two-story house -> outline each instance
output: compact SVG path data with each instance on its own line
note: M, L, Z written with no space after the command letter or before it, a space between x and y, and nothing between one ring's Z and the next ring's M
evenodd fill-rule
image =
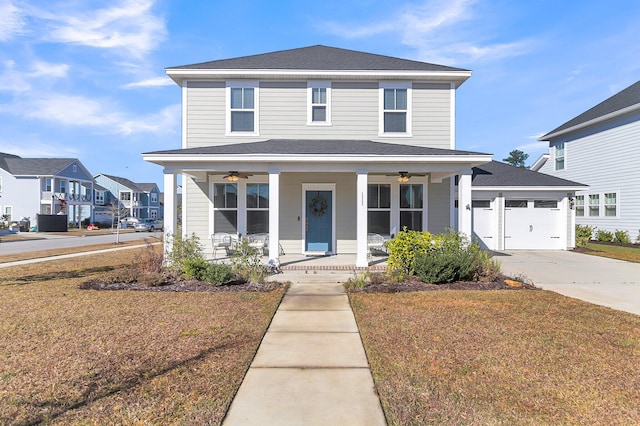
M95 176L95 181L97 186L95 195L96 201L96 215L97 221L104 222L111 222L112 218L112 204L114 201L121 210L121 217L132 217L140 219L150 218L153 219L163 219L159 187L154 183L137 183L125 178L104 174L99 174Z
M276 258L280 247L290 254L319 255L347 253L356 254L356 267L366 267L368 232L390 236L405 228L440 233L452 226L471 237L473 225L472 178L474 168L491 162L491 154L455 150L455 113L456 91L472 74L468 70L330 47L316 46L168 68L167 74L182 88L182 149L144 153L144 160L164 166L165 232L176 231L176 175L182 174L182 231L186 236L194 233L210 244L209 235L219 232L238 234L268 233L270 257ZM555 200L563 230L570 217L567 198L572 182L556 180L556 189L545 187ZM503 178L497 185L486 185L482 207L504 206L504 191L513 190ZM571 236L564 232L559 248L571 247ZM520 193L518 200L526 206L535 193ZM491 214L489 219L504 224L503 214ZM494 232L497 239L501 232L496 224ZM492 175L499 168L481 173Z
M92 221L93 213L93 188L94 182L91 175L78 159L68 158L22 158L15 155L0 153L0 213L7 216L9 221L16 221L26 217L35 223L36 215L41 214L48 215L67 214L69 222L76 224L86 219Z
M532 169L555 176L578 181L588 184L589 188L578 192L575 197L576 223L593 226L601 230L612 231L619 230L628 231L633 242L640 238L640 170L638 166L640 159L640 80L542 136L539 140L549 144L549 152L538 159Z

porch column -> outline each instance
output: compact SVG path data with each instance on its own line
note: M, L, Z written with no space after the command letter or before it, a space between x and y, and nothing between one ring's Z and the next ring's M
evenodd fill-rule
M470 240L472 236L472 193L471 189L472 177L472 169L465 169L460 172L458 183L458 232L466 235Z
M177 197L176 193L177 183L177 176L174 170L172 169L165 168L163 172L164 180L164 236L164 252L166 253L172 249L172 240L171 236L177 232Z
M279 239L279 179L280 171L277 169L270 169L269 172L269 248L269 259L279 259L279 246L280 248Z
M356 211L357 215L356 220L357 225L356 230L357 245L356 252L356 267L368 267L368 250L367 239L368 219L367 215L368 205L368 177L367 170L357 170L357 188L356 193L357 207Z

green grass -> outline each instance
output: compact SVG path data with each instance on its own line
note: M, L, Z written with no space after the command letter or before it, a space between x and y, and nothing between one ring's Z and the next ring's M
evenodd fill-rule
M590 250L586 252L586 254L633 262L640 263L640 248L621 246L593 243L588 243L586 248Z

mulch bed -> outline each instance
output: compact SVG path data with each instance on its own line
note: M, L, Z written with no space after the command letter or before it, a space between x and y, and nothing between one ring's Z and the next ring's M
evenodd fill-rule
M353 288L348 291L354 292L377 293L394 293L405 292L426 291L449 290L536 290L540 289L533 285L525 283L518 287L510 286L504 281L510 278L500 274L496 281L490 282L456 282L440 284L430 284L422 282L418 277L411 277L402 282L375 282L367 284L364 288Z
M90 280L78 286L78 288L86 290L94 290L107 291L120 290L141 291L164 292L270 292L286 285L278 282L266 282L262 284L243 282L231 283L226 285L216 286L203 282L195 280L187 280L172 282L174 283L158 286L149 286L143 283L105 283L98 280Z

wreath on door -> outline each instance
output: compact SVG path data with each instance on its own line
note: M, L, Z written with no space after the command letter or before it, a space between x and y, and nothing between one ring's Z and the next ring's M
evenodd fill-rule
M312 199L309 205L309 208L311 212L314 216L321 216L325 214L327 210L327 203L325 199L321 197L317 197L313 199Z

